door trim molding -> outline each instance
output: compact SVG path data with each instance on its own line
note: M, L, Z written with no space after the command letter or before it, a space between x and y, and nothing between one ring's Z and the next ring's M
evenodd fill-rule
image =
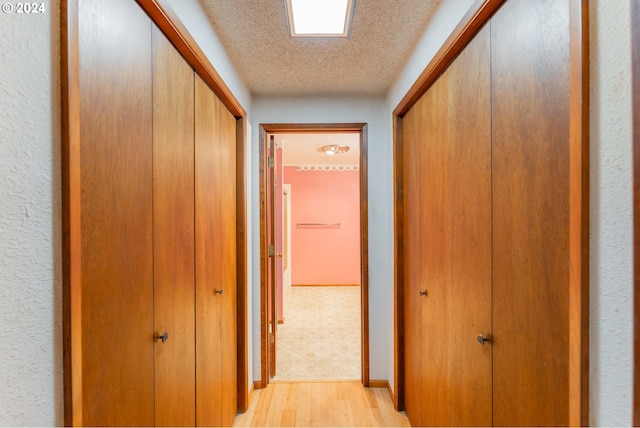
M394 116L402 118L448 67L490 19L506 0L476 0L450 35L393 111Z
M255 384L264 389L270 382L268 369L270 361L268 350L268 324L267 273L268 254L266 210L266 186L267 160L265 154L268 141L267 134L298 133L343 133L347 132L360 133L360 203L361 293L361 311L362 369L361 380L365 388L369 386L369 310L368 299L369 283L368 248L368 125L364 123L339 123L319 124L309 123L301 124L289 123L287 124L260 124L259 135L259 153L260 237L260 323L261 381Z
M586 426L589 420L589 214L589 65L588 0L570 0L570 121L570 199L569 203L570 241L569 247L570 269L569 281L570 305L569 310L570 330L569 349L570 357L569 380L569 425ZM404 310L403 306L404 266L403 217L404 213L403 174L403 117L438 78L507 0L476 0L469 10L400 102L393 113L394 175L394 256L395 260L394 303L394 404L397 410L404 409Z
M169 0L135 0L191 66L209 86L236 118L246 117L246 112L226 84L170 5Z
M60 4L61 99L62 143L62 168L61 172L62 192L63 344L64 424L68 426L82 426L82 358L81 327L82 315L81 264L82 260L80 211L81 193L80 112L79 25L78 0L62 0ZM247 411L249 400L248 371L248 359L246 251L246 135L247 120L245 111L166 0L135 0L138 4L203 80L236 118L236 158L237 198L236 202L237 230L237 294L238 411Z

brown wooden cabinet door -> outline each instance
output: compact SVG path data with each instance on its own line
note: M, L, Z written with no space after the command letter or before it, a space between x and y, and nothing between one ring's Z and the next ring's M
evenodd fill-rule
M221 297L220 320L220 345L223 352L223 357L221 363L221 372L222 408L221 423L225 426L232 426L237 410L237 327L236 322L237 300L236 223L236 119L216 97L219 107L219 118L221 129L220 145L221 149L220 166L222 182L219 205L221 210L221 223L222 267L220 284L224 291Z
M494 344L494 424L499 425L568 425L569 325L569 106L569 2L565 0L530 1L526 0L510 0L492 19L493 117L493 172Z
M491 164L490 72L489 30L485 28L404 118L403 129L405 201L405 359L406 410L412 424L436 426L451 425L492 425L492 350L489 344L479 345L477 335L491 336Z
M404 258L404 309L405 315L404 319L405 357L404 365L405 375L405 411L412 425L417 426L422 425L422 396L423 372L421 350L422 333L421 325L420 298L422 275L421 251L420 214L422 208L421 185L420 175L421 167L418 154L420 149L422 130L421 126L423 98L417 102L404 118L403 123L403 152L404 212L404 243L405 247Z
M195 178L196 252L196 425L201 426L221 426L222 404L222 394L220 383L224 352L221 346L220 335L221 330L220 315L224 293L224 289L220 281L222 269L222 239L220 197L223 185L220 164L221 151L220 138L219 106L214 95L198 75L195 88Z
M445 357L449 360L447 366L449 403L447 423L456 426L490 426L492 422L492 343L479 344L476 336L481 335L490 340L492 334L491 183L491 138L490 33L488 27L481 31L447 71L447 105L457 105L457 109L446 109L445 139L448 149L447 209L446 221L449 232L448 286L444 293L446 312L438 322L446 321L447 328L439 331L448 347Z
M422 356L426 374L422 394L424 399L423 424L439 426L492 425L492 403L491 395L492 353L490 344L481 345L477 340L477 334L491 337L491 159L490 70L489 31L485 28L469 45L425 95L423 127L424 142L421 147L423 209L421 222L423 279L426 296L422 296Z
M154 310L155 358L155 424L159 426L195 426L195 368L194 267L194 72L161 32L153 26L153 173L154 285L153 305ZM166 332L169 340L164 341L157 338Z
M557 0L511 0L504 3L491 20L403 118L405 229L405 387L407 412L412 424L430 425L564 426L585 418L584 353L585 328L584 295L580 266L587 261L578 235L584 233L583 192L585 142L581 133L584 86L580 61L584 51L580 18L586 3ZM421 286L426 292L418 308L413 301L414 288ZM474 339L478 334L491 340L482 345ZM420 203L419 221L414 217ZM421 318L421 328L413 325ZM412 183L418 176L421 184Z
M237 409L236 300L236 250L235 119L200 78L196 76L195 97L195 161L196 265L196 425L201 426L231 425Z
M74 421L89 426L208 426L231 425L237 409L236 300L236 120L133 0L84 0L78 3L80 154L80 249L81 289L72 289L81 305L78 325L68 327L80 333L81 358L75 358L72 366L78 391L73 390ZM166 332L166 342L159 339Z
M87 426L154 425L153 265L152 164L152 98L151 21L134 1L126 0L82 0L78 7L79 38L80 130L81 241L81 281L80 290L82 306L81 326L72 326L81 330L82 344L81 398L73 398L82 408L82 423Z

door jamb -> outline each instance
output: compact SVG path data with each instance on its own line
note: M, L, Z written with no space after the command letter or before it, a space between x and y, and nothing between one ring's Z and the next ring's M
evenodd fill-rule
M267 270L268 256L268 246L266 230L266 176L267 172L266 145L268 141L267 134L300 133L360 133L360 202L361 294L361 331L362 367L361 382L367 388L370 382L369 367L369 346L368 267L368 134L368 125L364 123L292 124L260 124L259 135L260 225L260 295L261 381L255 382L256 388L265 388L270 382L269 378L268 327Z

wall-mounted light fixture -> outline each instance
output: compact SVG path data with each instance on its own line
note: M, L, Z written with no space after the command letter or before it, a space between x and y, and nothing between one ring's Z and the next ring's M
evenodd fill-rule
M326 145L321 147L321 151L328 155L331 155L345 153L349 151L351 147L344 145Z

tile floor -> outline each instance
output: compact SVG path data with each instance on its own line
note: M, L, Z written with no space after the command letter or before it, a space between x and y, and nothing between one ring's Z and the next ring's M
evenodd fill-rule
M361 337L360 286L294 286L285 288L284 301L284 324L278 325L277 358L277 368L274 380L344 380L361 378Z

